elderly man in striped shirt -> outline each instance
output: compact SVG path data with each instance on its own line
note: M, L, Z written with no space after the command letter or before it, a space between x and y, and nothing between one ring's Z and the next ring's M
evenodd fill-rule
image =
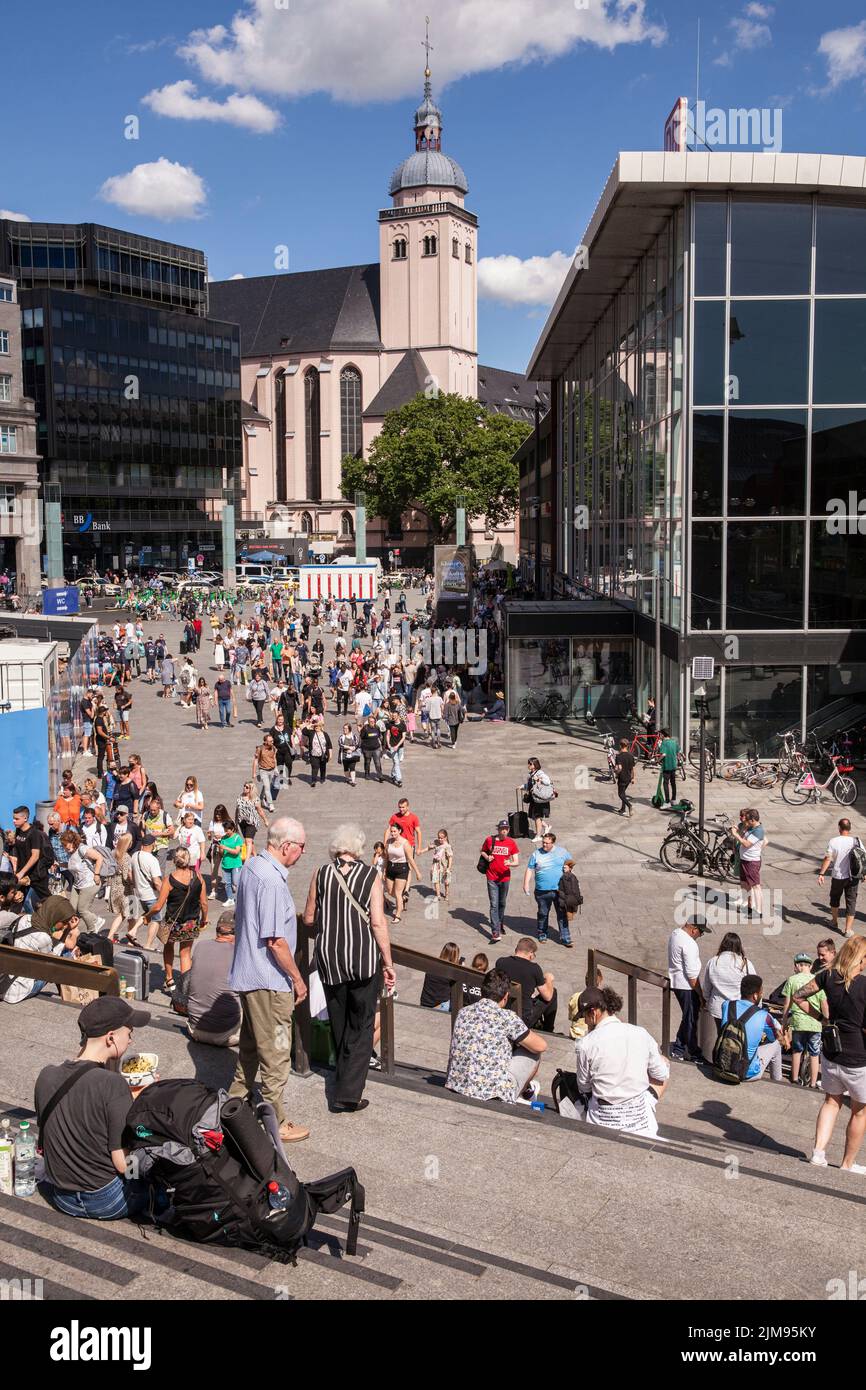
M248 859L240 875L235 914L235 947L227 984L240 995L242 1015L238 1065L229 1095L243 1097L250 1093L261 1068L261 1096L274 1106L283 1142L298 1142L309 1137L309 1130L288 1121L283 1108L283 1093L291 1068L292 1017L294 1005L305 998L308 991L294 960L297 941L296 909L288 885L288 869L297 863L305 849L306 838L303 825L295 819L281 816L269 824L266 850Z

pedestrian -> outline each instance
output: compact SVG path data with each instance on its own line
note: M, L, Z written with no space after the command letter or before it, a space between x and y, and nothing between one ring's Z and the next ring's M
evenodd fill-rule
M541 846L532 853L524 874L523 890L527 896L534 890L537 912L537 939L543 942L548 939L548 926L551 907L555 910L559 934L560 944L573 949L567 913L559 901L558 890L566 861L573 860L568 850L556 844L556 834L548 830L542 837Z
M794 972L786 981L782 989L785 1002L780 1025L784 1031L787 1025L791 1030L791 1084L798 1084L803 1056L808 1055L810 1070L809 1088L817 1090L821 1047L821 1040L826 993L822 990L806 999L795 1002L794 997L799 991L812 982L811 957L809 953L800 951L794 955Z
M201 824L204 806L204 799L196 777L191 775L185 779L184 788L174 803L176 809L193 811L197 822Z
M292 740L293 732L291 722L287 722L280 705L276 713L274 725L269 732L276 749L276 759L280 785L292 786L292 778L294 755Z
M825 855L819 870L818 883L822 887L827 870L831 867L830 904L831 917L834 929L838 930L839 906L843 896L845 900L845 936L850 937L854 931L856 908L860 877L852 868L852 851L856 849L862 854L863 848L859 838L852 834L851 821L847 818L841 818L838 823L839 834L829 840Z
M112 738L110 713L102 702L101 695L96 701L93 728L93 734L97 757L96 773L99 778L103 776Z
M331 736L324 730L324 717L320 714L316 714L311 717L302 734L304 745L309 756L311 778L309 783L314 790L318 781L325 782L327 764L330 759L332 748Z
M824 1101L817 1117L815 1144L810 1161L814 1166L828 1166L826 1151L847 1093L851 1112L847 1128L841 1169L862 1175L866 1174L866 1166L857 1164L856 1160L866 1129L866 976L862 973L866 964L866 937L856 934L844 943L833 964L819 972L812 980L794 993L793 1001L798 1004L824 991L829 1025L822 1032L821 1079Z
M681 1008L682 1018L675 1040L670 1049L671 1056L680 1061L700 1061L700 1054L697 1037L697 1019L703 1000L700 983L701 971L701 959L697 943L702 935L712 931L701 918L693 917L682 926L678 926L671 932L668 943L668 974L672 990Z
M338 759L342 766L348 783L352 786L356 786L356 768L361 756L359 738L357 733L352 727L350 723L344 723L338 742Z
M246 782L236 803L234 820L244 839L245 845L245 859L254 856L256 852L254 840L258 827L263 822L268 827L268 822L261 801L256 795L254 782Z
M149 923L164 907L165 917L157 933L162 944L165 976L163 991L172 996L177 988L173 969L176 946L180 950L181 985L179 998L183 1000L185 992L185 976L190 969L193 943L208 924L208 897L205 882L192 865L190 852L183 847L175 850L173 869L162 880L159 895L154 904L144 913L144 921Z
M307 997L307 988L296 965L297 923L295 907L288 884L288 872L306 850L306 836L302 823L282 816L269 825L266 850L245 862L238 886L235 916L235 946L227 983L240 996L242 1019L237 1068L228 1094L242 1098L251 1095L260 1070L262 1098L274 1107L282 1142L305 1141L310 1131L287 1120L282 1096L291 1071L292 1019L294 1007Z
M456 747L460 726L465 721L465 712L459 696L456 690L452 688L446 692L443 710L443 721L449 732L451 746Z
M575 1042L576 1076L578 1090L587 1097L585 1122L631 1134L652 1137L658 1134L656 1108L668 1084L670 1069L654 1038L644 1028L623 1022L617 1017L624 1003L612 989L590 986L580 994L576 1014L587 1022L587 1032Z
M671 803L675 802L677 797L676 774L678 769L679 749L678 741L665 729L660 730L661 739L659 750L663 782L663 789L665 802Z
M175 833L175 839L178 845L189 852L191 866L197 874L200 870L201 860L203 856L206 843L206 836L201 826L197 821L193 810L187 809L181 817Z
M398 787L402 786L402 765L407 733L406 726L399 712L399 704L398 700L393 700L386 719L384 742L385 753L392 761L392 783Z
M548 775L542 768L539 760L533 756L527 760L528 774L522 788L517 789L527 807L529 818L535 822L535 842L540 842L544 833L550 829L549 819L553 800L556 794L552 781Z
M372 762L380 784L383 780L381 755L382 745L382 735L375 715L371 713L360 727L359 732L360 746L364 764L364 776L366 781L369 777L369 770Z
M167 859L169 845L174 833L174 825L171 816L166 812L162 798L155 789L151 795L142 821L145 837L152 836L155 842L155 853L163 867Z
M161 664L160 677L162 688L160 694L160 698L173 698L175 691L176 672L174 659L170 653L166 651Z
M38 826L31 824L29 808L22 805L13 809L14 837L12 851L12 869L18 882L27 888L23 911L32 913L50 893L49 872L53 858L49 839Z
M220 841L220 862L219 869L226 893L225 906L231 906L235 904L240 876L244 861L243 857L244 837L232 821L228 820L224 824L224 833Z
M280 778L277 768L277 750L272 733L265 733L262 744L257 747L254 754L251 777L258 791L263 805L270 813L275 809L274 802L280 787Z
M740 846L739 853L741 891L745 891L745 898L749 915L763 916L763 889L761 883L761 873L762 855L766 847L767 842L764 830L760 822L760 812L755 808L747 808L745 818L745 829L743 833L737 828L731 827L730 833Z
M772 1080L782 1081L782 1029L770 1012L763 1007L763 982L760 976L750 974L742 978L739 1000L726 1000L722 1005L721 1028L722 1033L727 1024L739 1018L746 1037L747 1065L742 1081L747 1082L758 1080L768 1071Z
M620 803L619 815L632 816L632 802L628 792L635 779L636 761L634 756L629 750L629 740L625 737L620 740L620 745L614 761L614 771Z
M235 702L233 685L229 677L221 673L214 685L214 695L219 713L220 727L231 727L231 717L233 713L237 720L237 710Z
M217 885L220 880L220 872L222 852L222 841L227 832L228 824L234 825L225 805L219 802L214 809L207 833L208 846L206 856L211 866L211 886L209 895L213 900L217 895Z
M490 913L491 942L498 942L505 932L504 917L512 869L519 864L519 847L509 834L509 821L505 817L499 821L495 833L487 837L482 845L478 865L480 870L482 860L486 862L485 875L488 894Z
M74 830L68 829L61 835L61 842L67 855L66 871L72 876L73 886L68 895L77 915L85 924L90 931L97 931L104 923L104 919L93 911L93 905L102 887L101 875L103 867L103 859L99 847L90 848Z
M722 938L715 956L710 957L701 975L700 986L704 1006L715 1022L716 1036L720 1033L723 1003L741 998L741 987L744 976L756 974L754 965L746 955L739 935L729 931Z
M374 1026L378 999L383 987L393 991L396 981L385 914L382 882L374 868L363 863L362 857L366 837L359 827L350 824L338 826L329 847L330 862L312 876L303 918L309 930L316 933L314 960L324 990L333 1037L336 1061L330 1109L336 1113L358 1112L370 1103L362 1098L374 1045Z
M426 709L429 731L430 747L437 749L441 747L441 738L444 709L444 702L437 688L433 687L426 703Z
M257 727L261 727L263 722L263 712L269 697L269 688L260 671L256 670L247 689L247 697L253 705L255 711Z
M206 680L203 675L198 681L195 691L195 701L198 727L206 731L208 730L210 721L210 713L213 701L211 691Z
M447 903L449 899L454 855L449 839L447 829L441 827L437 832L436 840L418 850L418 854L432 853L430 880L437 900L441 897Z
M385 868L385 891L395 904L392 919L395 924L401 922L406 900L410 865L415 866L412 849L401 833L398 826L392 824L386 833L385 846L386 861Z

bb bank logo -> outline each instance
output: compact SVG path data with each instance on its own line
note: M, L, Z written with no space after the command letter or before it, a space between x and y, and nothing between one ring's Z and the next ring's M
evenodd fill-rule
M403 662L408 663L414 655L419 655L427 667L443 664L447 666L466 666L471 675L484 675L487 670L487 632L482 629L457 627L422 629L414 635L420 638L420 644L412 642L409 621L403 620L401 624L400 654Z
M71 1362L112 1361L131 1362L134 1371L150 1370L151 1364L151 1352L152 1330L148 1327L107 1327L81 1326L78 1320L73 1320L69 1327L56 1327L51 1331L50 1360L58 1362Z

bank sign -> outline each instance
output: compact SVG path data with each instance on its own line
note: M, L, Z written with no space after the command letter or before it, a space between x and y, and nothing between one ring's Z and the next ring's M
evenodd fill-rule
M74 586L62 588L49 588L43 592L43 615L66 616L79 614L79 589Z

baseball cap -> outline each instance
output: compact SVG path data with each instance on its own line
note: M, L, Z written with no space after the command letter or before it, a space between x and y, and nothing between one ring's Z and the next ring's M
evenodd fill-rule
M688 923L685 925L695 928L702 934L711 934L712 930L706 923L704 919L699 917L694 917L689 919Z
M145 834L141 840L142 845L145 846L156 844L156 836L152 834Z
M802 963L811 963L812 957L809 953L803 952L802 951L795 954L794 959L795 964Z
M125 1000L111 996L101 996L83 1008L78 1019L79 1029L84 1037L95 1038L105 1036L108 1032L121 1027L133 1028L146 1026L150 1021L151 1015L150 1011L133 1009Z
M598 987L588 987L579 995L577 1012L579 1017L583 1017L588 1009L597 1007L604 1008L605 1004L603 992Z
M503 827L508 828L509 822L507 818L503 817L497 823L497 828L501 828Z

